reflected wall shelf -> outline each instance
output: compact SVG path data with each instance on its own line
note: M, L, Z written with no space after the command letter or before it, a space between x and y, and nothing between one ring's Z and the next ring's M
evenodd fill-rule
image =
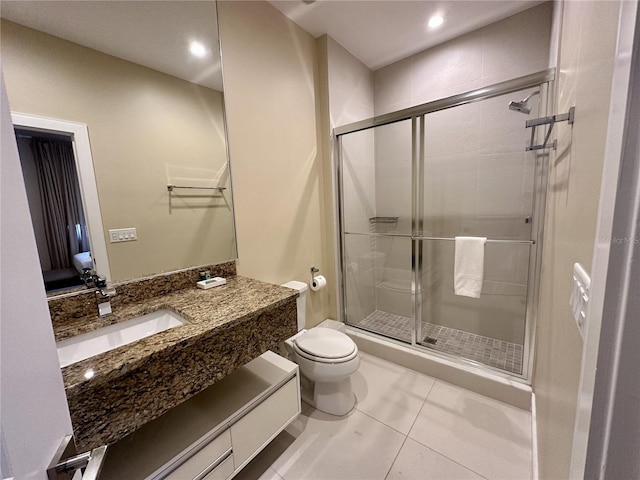
M171 184L167 184L167 190L172 193L174 189L188 189L209 190L216 190L221 193L222 192L227 189L225 188L227 187L220 187L222 186L214 187L205 187L183 186L179 186Z

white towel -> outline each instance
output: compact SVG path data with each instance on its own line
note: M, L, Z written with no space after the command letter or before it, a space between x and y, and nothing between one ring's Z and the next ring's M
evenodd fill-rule
M466 296L474 298L479 298L482 290L484 261L484 252L486 241L486 237L455 237L454 281L454 290L456 295Z

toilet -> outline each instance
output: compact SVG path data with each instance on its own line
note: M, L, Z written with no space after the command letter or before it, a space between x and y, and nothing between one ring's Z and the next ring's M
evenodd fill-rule
M287 355L290 360L298 364L301 374L302 398L319 410L333 415L342 416L352 410L356 401L350 377L358 369L360 362L358 348L351 338L339 330L332 328L315 327L308 330L304 329L305 323L305 306L308 287L304 282L291 281L281 285L301 292L297 302L298 333L284 342ZM337 322L326 321L322 324L342 325Z

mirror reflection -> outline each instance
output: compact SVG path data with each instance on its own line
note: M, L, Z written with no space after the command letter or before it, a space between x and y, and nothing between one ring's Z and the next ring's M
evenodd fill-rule
M80 189L72 139L66 136L15 127L15 132L31 216L36 239L46 292L55 292L84 285L82 276L86 270L93 270L95 266L91 256L91 244Z
M51 171L47 176L37 162L29 165L30 175L25 174L28 190L37 195L30 204L44 276L52 290L65 286L66 276L78 277L83 268L95 266L99 273L116 282L236 258L232 197L227 152L215 1L78 2L70 1L2 1L2 61L11 110L62 127L46 128L15 125L21 153L44 165L40 159L46 158ZM65 126L84 126L87 136L89 162L82 161L78 135ZM72 183L74 164L79 183L68 191L54 185ZM69 173L68 177L55 174L54 164ZM58 156L67 160L52 160L51 152L67 152ZM91 188L97 193L93 202Z

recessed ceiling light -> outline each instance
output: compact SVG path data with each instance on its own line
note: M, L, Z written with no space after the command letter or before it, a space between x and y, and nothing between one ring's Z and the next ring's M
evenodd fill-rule
M431 28L436 28L442 25L444 21L443 17L441 15L437 14L430 18L428 22L428 26Z
M201 43L197 41L192 41L190 44L189 51L190 49L191 54L197 57L201 58L207 55L207 51L205 47L202 43Z

